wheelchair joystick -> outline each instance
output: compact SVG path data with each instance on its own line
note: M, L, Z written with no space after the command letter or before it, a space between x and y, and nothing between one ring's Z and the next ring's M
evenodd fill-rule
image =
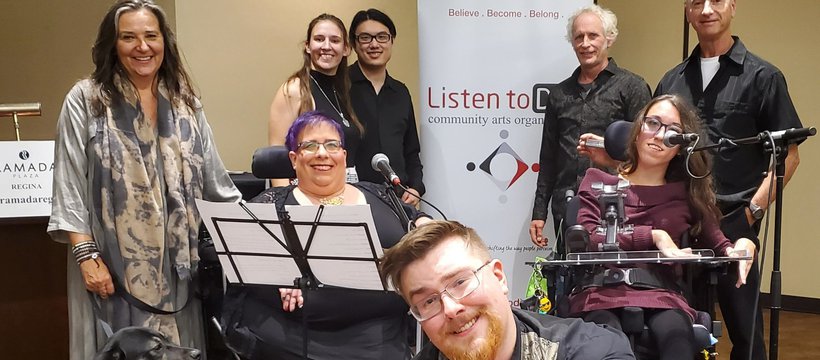
M600 191L599 197L599 201L601 212L601 224L596 228L596 232L600 234L605 234L605 241L599 245L599 251L619 251L620 249L616 240L619 233L624 234L632 233L632 225L624 225L627 219L625 215L623 199L626 197L625 191L630 185L628 181L622 179L615 185L606 185L600 182L592 184L592 189Z

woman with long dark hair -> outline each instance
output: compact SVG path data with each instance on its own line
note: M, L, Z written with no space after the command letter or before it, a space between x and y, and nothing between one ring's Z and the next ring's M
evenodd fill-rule
M174 34L162 9L149 0L120 0L112 6L102 20L92 52L95 69L90 78L77 82L67 95L59 117L55 145L53 205L47 232L57 241L71 244L72 258L68 265L68 280L71 359L90 359L105 342L106 336L98 320L107 323L114 331L129 326L145 326L160 332L176 344L203 349L204 339L201 310L191 282L199 261L197 249L200 219L194 200L239 201L241 194L234 186L218 155L211 131L182 64ZM99 311L93 311L87 290L99 298Z
M640 111L632 126L627 145L627 160L619 165L617 176L597 169L588 169L579 189L581 204L577 220L590 234L589 251L599 251L598 246L606 239L595 230L601 223L601 211L598 199L598 191L592 189L594 183L613 185L625 179L630 183L623 200L627 226L632 225L632 232L617 234L617 244L621 250L659 250L667 257L692 256L691 248L681 248L681 239L688 235L695 240L693 246L712 249L717 256L734 255L733 250L747 250L753 255L756 247L749 239L741 238L733 245L719 229L720 212L715 203L715 196L709 172L711 168L710 158L705 151L696 152L686 157L679 144L669 148L663 142L663 136L668 131L703 134L698 116L687 100L674 95L663 95L652 100ZM596 280L619 271L624 267L598 268L596 272L581 280L570 298L571 313L593 322L607 324L620 329L619 316L622 308L629 306L645 308L646 323L656 342L662 359L693 359L695 350L692 326L696 314L676 287L681 277L679 266L664 264L650 264L643 266L634 266L629 270L644 281L639 283ZM751 261L740 261L737 286L742 285L751 265Z

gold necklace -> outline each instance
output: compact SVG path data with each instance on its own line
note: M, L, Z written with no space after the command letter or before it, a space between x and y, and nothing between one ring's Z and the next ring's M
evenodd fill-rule
M344 193L341 194L336 196L317 199L320 205L333 206L342 205L344 202Z

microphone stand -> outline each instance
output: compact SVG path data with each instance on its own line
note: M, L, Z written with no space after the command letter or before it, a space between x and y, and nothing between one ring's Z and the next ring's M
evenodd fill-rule
M778 360L779 340L779 315L782 304L782 286L780 266L781 255L780 257L781 242L782 206L784 181L785 175L785 159L788 152L788 144L782 150L783 156L776 156L775 173L775 181L776 185L775 194L775 222L774 231L773 266L771 274L770 287L771 298L770 323L770 337L769 359L774 360Z
M766 154L775 153L775 178L775 218L774 233L773 266L771 274L770 285L771 304L770 309L769 360L778 360L779 340L779 313L782 307L782 274L780 268L780 254L782 234L782 212L785 171L785 160L788 153L788 145L796 138L816 135L816 131L812 126L807 132L793 138L783 135L780 139L774 140L768 131L760 133L756 136L732 140L733 139L722 138L715 144L694 148L686 149L692 152L716 148L720 150L741 145L762 143Z
M390 182L388 178L385 178L384 184L387 190L387 195L392 209L404 226L406 226L406 230L408 231L412 228L410 220L406 213L398 196L395 188Z

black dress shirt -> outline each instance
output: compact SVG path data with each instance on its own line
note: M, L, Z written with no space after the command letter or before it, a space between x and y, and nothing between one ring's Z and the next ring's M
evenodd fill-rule
M691 55L680 64L665 74L655 90L655 95L676 94L691 100L707 129L710 141L714 143L723 138L735 139L755 136L765 130L773 131L802 126L788 92L784 76L778 68L748 51L738 37L733 37L734 43L727 53L719 57L720 67L704 91L700 63L700 45L696 46ZM749 227L745 215L745 208L765 177L769 159L760 144L742 146L715 154L713 172L718 201L722 211L728 217L736 218L738 226ZM727 235L754 237L751 233L739 234L729 231ZM724 219L724 232L726 232L726 219Z
M547 102L540 153L540 168L538 176L532 219L546 220L548 202L552 198L553 219L558 223L564 216L566 202L564 195L567 190L577 191L579 185L591 163L588 159L580 159L576 148L581 134L592 133L603 136L608 125L617 120L633 121L640 109L650 100L650 87L640 76L618 67L614 60L610 58L608 65L593 82L588 91L579 84L580 66L570 77L551 89Z
M350 94L353 108L366 130L355 161L359 180L381 183L385 180L380 173L372 169L371 158L379 152L388 156L391 166L404 185L417 190L421 196L425 191L421 162L419 157L420 147L412 101L407 86L387 74L381 91L377 94L372 84L364 75L357 62L348 67L351 84Z

